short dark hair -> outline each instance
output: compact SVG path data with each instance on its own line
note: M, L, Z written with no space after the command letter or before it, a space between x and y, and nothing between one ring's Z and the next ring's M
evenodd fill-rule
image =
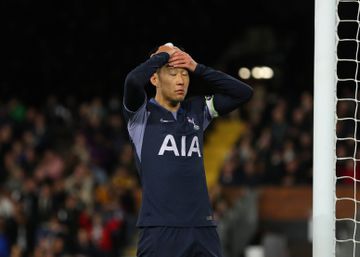
M158 45L150 49L149 53L148 54L148 55L150 58L152 54L153 55L158 49L160 45ZM178 45L174 44L174 46L178 47L181 51L185 51L185 48L180 45Z

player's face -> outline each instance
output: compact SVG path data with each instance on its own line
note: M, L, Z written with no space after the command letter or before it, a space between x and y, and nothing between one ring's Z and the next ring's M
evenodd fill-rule
M189 78L189 74L187 70L182 68L175 68L167 66L163 66L158 72L158 83L157 87L160 94L167 100L173 102L179 102L183 101L187 93L188 88L190 79Z

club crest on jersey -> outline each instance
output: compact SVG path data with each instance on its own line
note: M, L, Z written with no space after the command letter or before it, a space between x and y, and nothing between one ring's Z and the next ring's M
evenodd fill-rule
M200 127L196 124L195 123L194 118L187 117L187 121L192 124L193 124L195 130L199 130Z
M165 152L171 152L176 156L190 157L194 154L197 154L199 158L200 157L201 157L200 149L199 140L197 136L194 136L191 141L189 148L187 149L186 141L187 137L185 136L181 136L181 142L179 146L176 143L174 136L170 134L168 134L164 139L162 144L158 153L158 155L164 155Z

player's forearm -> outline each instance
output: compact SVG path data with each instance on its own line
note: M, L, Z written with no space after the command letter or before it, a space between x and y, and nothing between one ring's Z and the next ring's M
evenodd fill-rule
M151 76L155 73L157 69L166 64L169 58L168 54L164 52L154 55L146 61L138 66L130 72L126 77L124 87L124 103L127 108L132 111L136 111L145 101L145 87L149 82Z
M219 94L215 94L213 98L213 104L214 108L218 114L219 116L227 114L236 109L243 103L242 99L233 97L227 95Z
M236 98L236 102L242 102L246 101L252 97L253 91L251 87L245 83L227 74L217 70L211 68L201 64L198 64L193 74L205 81L206 83L211 85L212 87L209 91L211 90L223 95L228 96L232 98Z

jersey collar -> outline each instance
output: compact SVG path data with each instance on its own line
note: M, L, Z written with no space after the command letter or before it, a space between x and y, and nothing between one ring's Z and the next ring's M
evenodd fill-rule
M183 105L183 102L180 103L180 107L176 112L172 112L168 110L159 104L155 99L155 98L151 97L153 98L150 98L149 102L159 107L163 110L167 112L172 114L176 120L178 115L183 113L185 112L182 105Z

